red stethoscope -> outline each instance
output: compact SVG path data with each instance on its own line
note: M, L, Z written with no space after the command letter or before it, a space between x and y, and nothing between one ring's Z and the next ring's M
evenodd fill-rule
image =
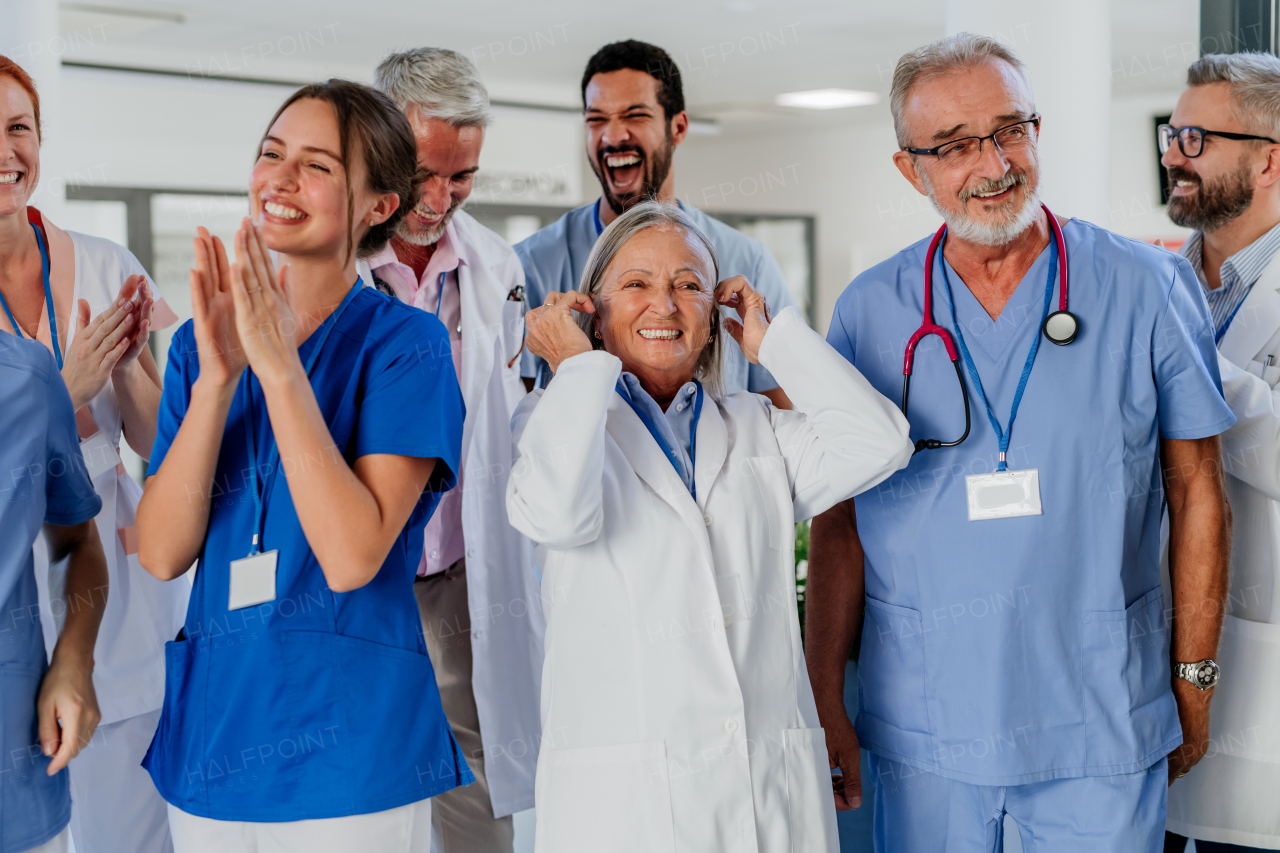
M950 333L933 321L932 300L933 267L938 249L945 241L948 226L942 225L932 238L926 256L924 275L924 294L922 323L906 344L904 359L904 377L901 409L905 417L908 410L909 390L916 346L927 336L936 335L941 339L955 369L964 402L966 427L963 434L955 441L942 441L934 439L919 439L916 443L916 451L957 446L969 436L971 422L969 400L960 363L960 356ZM1042 332L1049 341L1060 346L1070 344L1077 337L1080 326L1078 319L1068 309L1068 265L1065 243L1059 223L1046 206L1042 205L1049 221L1058 252L1060 272L1059 309L1047 315L1042 324Z

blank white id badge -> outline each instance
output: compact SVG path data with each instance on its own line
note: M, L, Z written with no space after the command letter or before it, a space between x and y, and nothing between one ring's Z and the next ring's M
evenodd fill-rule
M104 473L115 468L121 460L115 448L104 432L98 431L88 438L81 440L80 448L85 461L90 480L95 479Z
M271 601L276 598L276 568L278 551L272 550L230 562L230 585L228 609L235 610Z
M1038 475L1038 468L965 476L968 504L968 513L970 521L1037 515L1042 514Z

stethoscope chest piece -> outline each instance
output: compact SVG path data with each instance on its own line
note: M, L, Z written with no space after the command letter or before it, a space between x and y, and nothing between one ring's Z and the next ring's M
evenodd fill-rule
M1068 310L1059 310L1050 314L1045 318L1042 328L1044 336L1055 345L1063 346L1072 343L1078 335L1080 326L1077 318Z

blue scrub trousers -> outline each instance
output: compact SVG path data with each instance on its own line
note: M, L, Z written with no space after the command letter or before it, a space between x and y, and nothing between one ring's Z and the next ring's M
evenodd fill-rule
M1024 853L1159 853L1163 850L1167 791L1167 759L1163 759L1144 771L1125 775L1081 777L1012 786L983 786L952 780L871 754L871 767L875 783L873 834L876 853L1000 853L1004 847L1004 818L1007 813L1018 825Z

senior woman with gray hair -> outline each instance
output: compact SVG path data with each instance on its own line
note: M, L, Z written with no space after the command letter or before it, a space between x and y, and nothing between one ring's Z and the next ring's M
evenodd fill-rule
M546 305L529 313L527 345L556 372L548 386L523 400L512 423L517 457L506 489L509 520L536 543L547 626L542 687L543 742L536 776L537 850L541 853L674 851L743 850L834 851L838 849L829 762L802 656L794 583L794 524L878 483L906 464L912 454L906 419L789 308L771 321L764 299L740 276L719 283L716 255L708 240L678 206L646 201L617 218L593 248L578 292L549 294ZM722 393L719 349L727 331L749 359L770 369L797 408L780 411L761 395ZM721 318L720 305L735 311L738 319Z

